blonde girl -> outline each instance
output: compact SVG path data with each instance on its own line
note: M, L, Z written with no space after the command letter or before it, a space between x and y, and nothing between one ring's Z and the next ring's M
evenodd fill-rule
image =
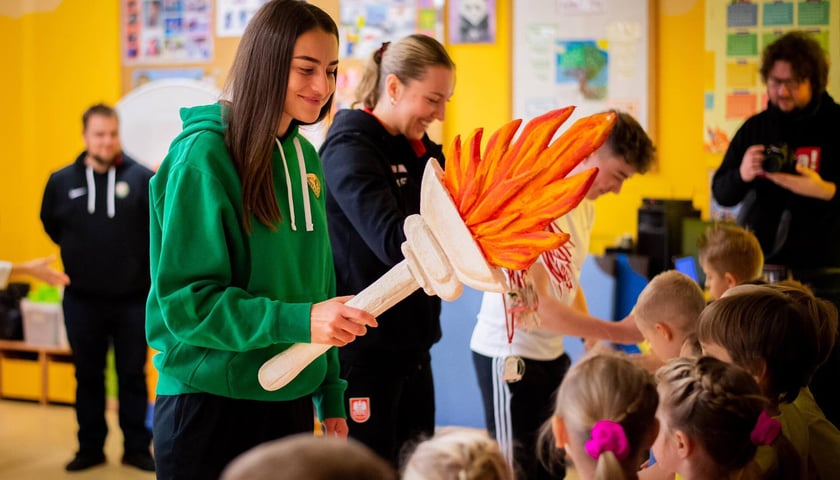
M461 428L455 428L440 432L430 439L419 443L407 461L402 478L404 480L513 480L514 476L511 467L505 460L496 442L483 431Z
M602 354L585 358L569 370L557 393L554 414L544 427L543 432L552 431L556 448L564 448L582 479L636 479L639 466L647 459L647 453L657 434L658 424L655 416L658 398L653 376L623 356L612 354Z

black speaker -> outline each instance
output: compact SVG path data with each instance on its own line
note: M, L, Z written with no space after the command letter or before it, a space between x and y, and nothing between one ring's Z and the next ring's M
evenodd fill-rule
M638 210L637 233L637 253L648 256L649 260L649 276L651 277L671 267L672 259L681 255L682 243L682 222L684 218L700 218L700 211L693 207L691 200L663 199L644 198L641 206Z

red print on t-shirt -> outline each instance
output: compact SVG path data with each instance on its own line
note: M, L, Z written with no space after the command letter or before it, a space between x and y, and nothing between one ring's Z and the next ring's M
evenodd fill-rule
M795 152L795 157L797 161L797 164L804 166L813 170L819 173L821 148L817 146L804 146L796 148Z

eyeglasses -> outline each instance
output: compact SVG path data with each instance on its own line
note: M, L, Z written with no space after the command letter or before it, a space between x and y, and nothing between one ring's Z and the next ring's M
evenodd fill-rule
M791 91L797 89L805 80L795 78L787 79L781 79L773 77L769 77L767 80L767 86L772 89L777 89L783 85L787 90Z

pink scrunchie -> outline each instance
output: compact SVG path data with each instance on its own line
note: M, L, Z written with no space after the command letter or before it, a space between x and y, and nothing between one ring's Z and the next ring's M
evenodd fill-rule
M781 432L781 423L767 414L766 411L762 411L758 418L755 426L751 433L750 437L753 444L759 446L772 444Z
M623 428L619 423L608 420L600 420L593 425L591 432L591 439L585 443L585 450L590 457L597 460L601 453L607 451L614 453L618 460L623 461L628 457L630 449L629 443Z

